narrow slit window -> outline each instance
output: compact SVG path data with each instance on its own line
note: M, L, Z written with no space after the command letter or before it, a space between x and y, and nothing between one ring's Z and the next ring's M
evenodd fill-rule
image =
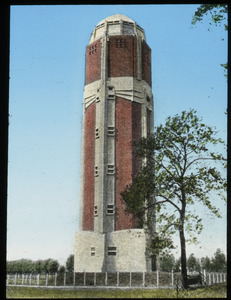
M95 256L95 247L91 247L91 251L90 252L91 256Z
M115 95L113 94L108 94L108 99L110 100L114 100L115 99Z
M108 135L113 136L114 136L115 132L115 127L108 127Z
M116 247L108 247L108 255L113 256L111 255L115 256L117 251Z
M95 176L99 176L98 166L95 166Z
M109 204L108 206L107 204L107 214L109 215L113 215L114 213L114 205Z
M115 172L115 166L113 165L108 165L108 172L106 173L110 174L114 174Z
M97 127L95 130L95 138L99 138L99 129Z
M94 206L94 216L98 216L98 213L97 206Z

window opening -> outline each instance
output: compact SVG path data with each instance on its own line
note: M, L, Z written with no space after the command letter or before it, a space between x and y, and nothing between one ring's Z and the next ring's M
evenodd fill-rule
M91 256L95 256L95 247L91 247L91 252L90 250Z
M114 165L108 165L108 174L114 174L115 173L115 169Z
M97 127L95 130L95 138L99 138L99 129Z
M95 176L98 176L99 174L98 170L98 166L95 166Z
M115 127L108 127L108 135L114 136L115 132Z
M111 214L109 215L114 214L114 205L112 205L108 204L107 207L107 214Z
M94 206L94 216L98 216L98 213L97 206Z
M115 256L116 254L116 249L117 251L116 247L108 247L108 255L110 255L111 257L111 255Z
M114 94L108 94L108 99L110 100L114 100L115 96Z

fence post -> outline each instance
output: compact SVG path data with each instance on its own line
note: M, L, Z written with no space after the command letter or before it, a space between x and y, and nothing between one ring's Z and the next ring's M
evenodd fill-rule
M86 284L86 272L84 272L84 287Z
M73 286L75 286L75 272L73 272Z
M145 286L145 272L143 272L143 286Z
M30 273L29 285L31 285L32 273Z
M174 273L172 269L172 286L174 286Z
M157 287L159 287L159 271L157 269Z
M207 283L206 274L206 270L204 268L203 272L204 280L203 284Z
M117 271L117 283L116 285L118 288L119 284L119 271Z
M6 283L8 286L9 282L9 274L7 274L7 283Z
M46 287L48 284L48 272L46 275Z
M23 285L24 283L24 274L22 274L21 284Z
M40 278L40 274L38 274L37 277L37 285L39 285L40 281L39 283Z
M130 288L132 284L132 272L130 272Z
M96 286L96 272L94 272L94 286Z
M109 285L108 284L108 281L107 272L105 272L105 286Z
M57 283L57 273L55 273L55 283L54 283L56 287Z
M64 272L64 287L66 284L66 272Z

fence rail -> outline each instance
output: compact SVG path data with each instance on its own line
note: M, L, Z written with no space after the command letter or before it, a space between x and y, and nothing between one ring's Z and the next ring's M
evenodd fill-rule
M22 285L45 286L71 286L75 287L88 286L97 286L128 287L175 287L179 283L180 273L156 271L151 273L141 272L120 272L112 273L108 272L94 273L90 273L86 272L82 273L70 272L50 274L7 274L6 283L8 285ZM226 273L207 273L204 271L202 275L202 285L210 285L223 282L226 282Z

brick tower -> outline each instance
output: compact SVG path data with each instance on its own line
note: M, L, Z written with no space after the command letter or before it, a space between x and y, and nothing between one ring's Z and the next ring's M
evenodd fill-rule
M80 214L80 229L75 238L75 272L131 271L136 272L151 271L151 261L147 254L146 248L148 239L144 229L137 228L136 219L130 214L126 213L121 193L127 185L131 183L138 170L139 162L133 151L134 142L147 135L153 128L153 100L151 88L151 50L146 42L144 30L129 18L123 15L118 14L106 18L97 24L91 36L89 44L86 48L85 84L84 93L82 139L82 160Z

